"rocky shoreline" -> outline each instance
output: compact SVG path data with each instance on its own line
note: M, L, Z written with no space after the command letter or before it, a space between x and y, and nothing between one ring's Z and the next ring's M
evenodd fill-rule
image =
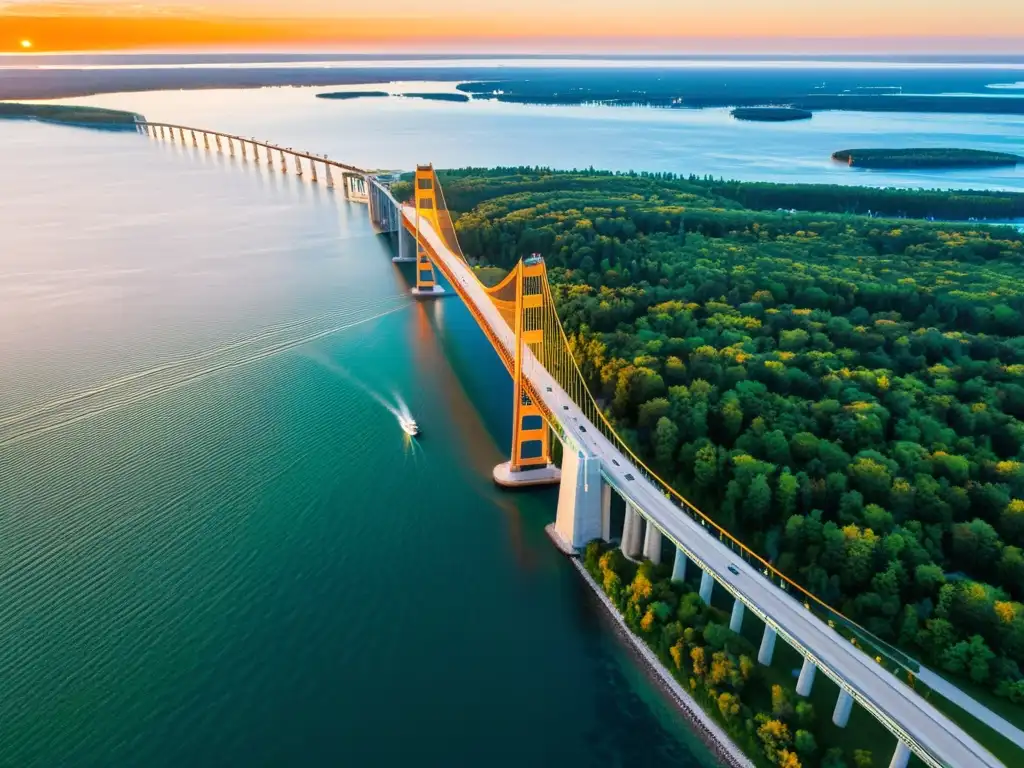
M615 621L624 639L628 641L655 680L673 700L691 722L706 745L713 750L722 763L730 768L755 768L754 764L727 735L703 710L692 697L675 679L650 649L627 626L623 617L587 571L578 557L572 557L571 561Z

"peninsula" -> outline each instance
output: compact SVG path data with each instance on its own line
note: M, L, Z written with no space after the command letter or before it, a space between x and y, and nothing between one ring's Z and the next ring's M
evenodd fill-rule
M139 116L131 112L82 106L23 103L0 103L0 119L15 119L30 120L111 130L134 130L135 122Z

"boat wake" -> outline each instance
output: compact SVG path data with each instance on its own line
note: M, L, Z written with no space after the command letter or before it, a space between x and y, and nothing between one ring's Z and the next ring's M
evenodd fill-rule
M267 327L255 335L183 358L111 380L93 387L18 412L0 416L0 447L6 447L86 420L165 395L180 388L225 371L245 366L304 346L319 339L371 322L403 309L411 303L403 297L395 297L367 305L353 307L300 321Z

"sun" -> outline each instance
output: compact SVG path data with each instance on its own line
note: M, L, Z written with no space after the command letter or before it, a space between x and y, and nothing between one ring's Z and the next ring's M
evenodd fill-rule
M31 41L27 39L22 39L24 40L21 40L20 44L23 49L29 49L33 46Z

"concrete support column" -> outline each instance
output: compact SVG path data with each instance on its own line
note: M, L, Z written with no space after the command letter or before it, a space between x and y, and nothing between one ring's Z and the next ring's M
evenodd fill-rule
M601 536L601 493L602 479L600 469L600 460L567 445L564 453L560 476L559 494L555 524L547 529L558 546L566 552L579 552L591 541Z
M677 547L675 553L671 581L676 581L681 582L685 580L685 577L687 565L687 559L685 554L681 549Z
M311 181L314 183L318 183L318 179L316 166L316 162L310 159L311 175Z
M282 173L287 173L286 153L282 150L278 150L280 151L280 161L281 159L280 168Z
M299 156L295 156L295 160L296 174L301 177L303 174L303 168L301 159Z
M218 152L222 152L221 138L219 134L216 135L215 136L215 145L218 151Z
M611 540L611 499L612 489L610 485L606 483L602 483L601 496L601 527L602 531L601 535L602 539L607 542Z
M704 603L710 605L713 588L715 583L711 573L703 570L699 592L699 596Z
M330 165L325 163L325 174L327 187L331 189L335 188L335 184L333 178L333 176Z
M644 556L655 564L661 564L661 553L662 535L660 531L652 521L647 520L646 534L644 542Z
M639 555L641 546L643 521L641 517L634 507L627 502L626 512L621 543L623 554L630 558L635 558Z
M902 741L898 741L897 746L892 757L889 768L905 768L908 764L911 754L910 748Z
M234 142L231 138L228 138L229 155L234 158L235 153Z
M852 695L846 691L841 689L834 710L832 720L836 727L845 728L848 723L854 701Z
M801 669L796 688L797 694L803 697L809 696L811 692L817 667L811 659L805 658Z
M777 634L771 627L766 626L763 635L758 654L758 661L761 665L770 666L772 661Z
M745 610L744 604L737 598L734 602L729 625L730 630L738 634L739 634L742 628L743 621Z

